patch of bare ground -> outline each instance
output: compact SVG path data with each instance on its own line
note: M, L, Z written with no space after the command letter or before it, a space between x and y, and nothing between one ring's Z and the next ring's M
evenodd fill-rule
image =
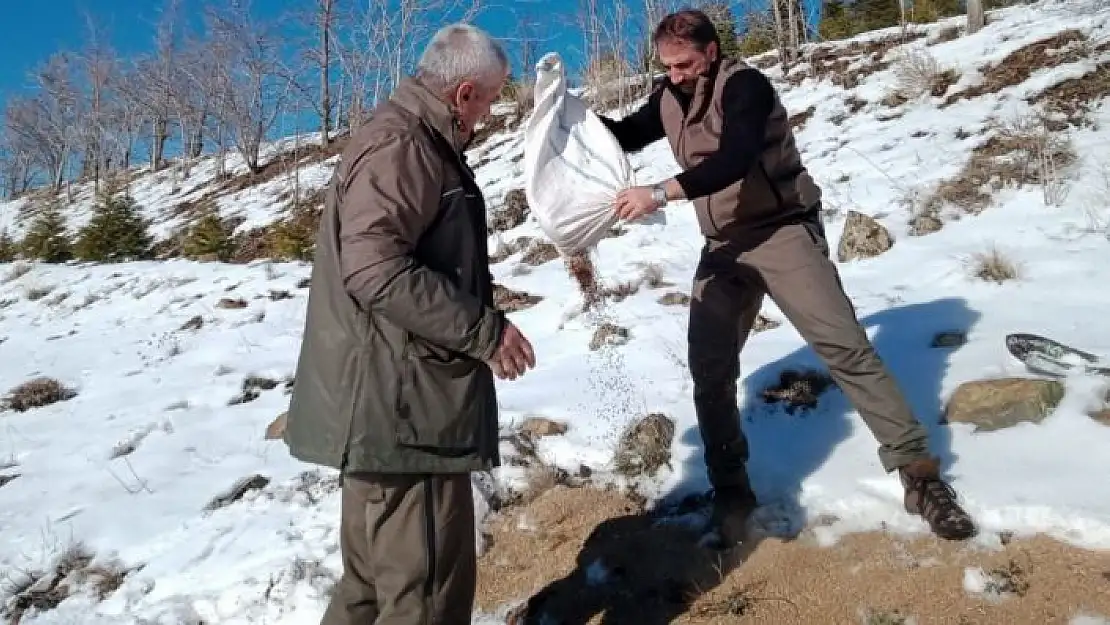
M838 43L821 45L815 47L809 56L810 68L808 74L804 72L788 76L788 80L799 82L806 77L826 79L847 90L853 89L859 85L861 81L872 74L890 67L892 62L883 58L894 47L905 44L925 36L924 32L909 31L904 34L864 41L855 41L846 46Z
M981 82L950 94L940 106L944 107L960 101L998 92L1008 87L1024 83L1035 71L1085 59L1090 51L1087 45L1088 39L1081 31L1069 29L1026 45L1014 51L997 63L984 69Z
M1103 99L1110 96L1110 61L1103 61L1092 71L1081 77L1067 79L1027 99L1030 104L1041 105L1048 113L1062 115L1071 125L1082 126L1090 123L1089 116Z
M824 623L914 623L918 625L1039 625L1064 622L1076 614L1110 614L1110 553L1083 550L1043 536L1008 539L1000 549L986 549L926 536L909 538L876 532L847 535L830 547L819 547L808 529L793 541L770 537L758 539L734 554L699 547L696 533L677 523L663 523L625 494L589 487L573 489L555 486L526 505L503 510L489 525L491 544L479 562L477 608L490 613L509 605L524 605L507 622L517 625L553 622L568 624L633 623L648 625L722 625L740 622L782 625ZM979 569L1004 595L993 599L964 591L965 571Z
M924 201L921 210L929 215L939 213L942 206L951 204L970 214L977 214L989 206L992 192L1010 186L1041 185L1046 205L1059 201L1058 195L1063 189L1058 171L1076 162L1077 155L1070 139L1060 132L1067 126L1044 115L1036 114L993 124L992 137L975 148L959 174L939 184Z

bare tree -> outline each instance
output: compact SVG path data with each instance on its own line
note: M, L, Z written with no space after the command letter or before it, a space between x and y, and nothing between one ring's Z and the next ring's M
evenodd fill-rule
M206 91L217 107L213 112L233 135L236 147L251 172L256 174L261 170L260 157L261 144L282 110L290 91L290 77L281 60L282 51L276 36L270 30L270 25L261 23L252 17L246 2L219 9L209 6L205 9L205 19L209 37L207 43L216 61Z

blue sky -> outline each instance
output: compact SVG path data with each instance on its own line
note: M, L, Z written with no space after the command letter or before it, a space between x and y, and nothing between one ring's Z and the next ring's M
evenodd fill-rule
M85 15L90 13L107 32L111 44L121 55L130 56L150 49L161 5L161 0L55 0L48 2L34 2L30 0L1 0L0 38L4 49L3 60L0 64L0 101L28 84L27 73L58 49L78 49L85 39L86 29ZM550 15L552 6L560 0L541 4L533 0L498 0L498 4L484 3L487 8L477 22L498 36L513 37L514 14L524 14L546 29L550 38L546 46L567 54L574 54L570 48L578 44L578 35L570 29L557 23ZM253 0L250 7L262 19L280 17L297 8L308 6L314 0ZM184 0L187 13L194 17L197 13L195 0Z
M83 42L86 30L85 13L91 14L107 30L112 46L123 55L130 55L149 49L162 0L55 0L40 2L29 0L0 0L0 39L3 43L4 57L0 65L0 100L27 85L27 72L51 53L62 48L77 49ZM575 28L562 24L556 16L577 4L575 0L487 0L483 3L486 8L478 22L497 36L512 37L517 14L525 16L545 30L548 39L542 47L559 51L570 60L575 56L580 37ZM279 17L297 8L310 6L315 0L251 0L252 10L261 18ZM188 14L197 16L197 0L183 0ZM337 4L353 1L339 0Z

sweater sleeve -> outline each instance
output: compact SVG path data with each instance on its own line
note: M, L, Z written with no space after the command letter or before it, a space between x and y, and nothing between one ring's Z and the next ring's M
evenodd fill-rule
M744 69L730 76L722 91L723 115L721 136L718 150L693 167L675 177L688 199L698 198L717 192L742 179L762 153L767 120L774 108L774 89L767 77L756 69Z
M599 115L601 120L613 134L623 149L627 152L635 152L666 136L660 115L660 103L662 92L662 88L658 88L653 91L644 105L619 120L615 120Z

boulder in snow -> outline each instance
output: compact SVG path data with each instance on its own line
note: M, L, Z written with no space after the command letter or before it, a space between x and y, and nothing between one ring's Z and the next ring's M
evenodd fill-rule
M975 425L975 432L990 431L1010 427L1022 422L1038 423L1054 410L1064 395L1064 385L1055 380L1016 378L1000 379L971 381L959 386L947 402L944 418L948 422L969 423Z
M846 262L851 260L875 257L891 249L894 242L890 232L881 224L870 216L853 210L848 210L846 221L838 247L838 258L840 262Z

